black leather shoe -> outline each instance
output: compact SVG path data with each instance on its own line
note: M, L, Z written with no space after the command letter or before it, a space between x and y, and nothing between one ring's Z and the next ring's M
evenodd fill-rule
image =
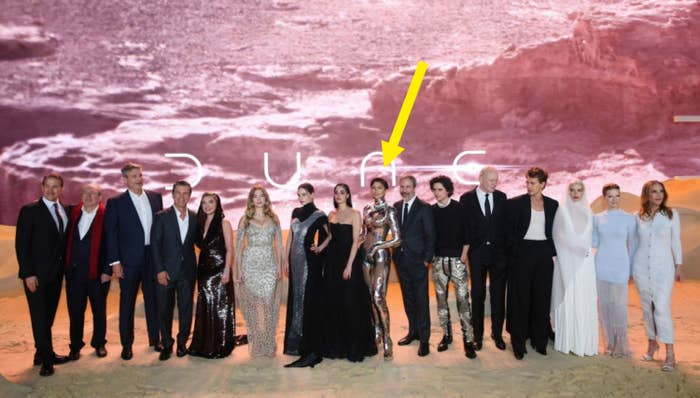
M479 341L474 341L473 346L475 351L480 351L482 349L483 343L481 340L477 340Z
M42 376L50 376L54 374L54 366L52 365L43 364L41 367L39 374Z
M60 355L54 353L53 364L53 365L57 365L64 364L70 361L69 357Z
M477 355L475 350L474 343L469 341L464 341L464 346L465 356L470 359L473 359L477 357Z
M70 350L68 357L69 360L72 361L76 361L80 358L81 354L80 355L80 350Z
M398 341L398 345L401 346L403 346L411 344L414 340L418 340L417 336L407 335L406 336Z
M177 357L183 357L188 354L188 350L186 346L182 345L183 346L178 345L176 353Z
M499 350L504 350L506 349L506 345L502 337L491 336L496 346Z
M168 360L171 356L172 352L172 347L164 347L160 352L159 356L159 360L162 361Z
M291 363L284 365L284 367L289 368L295 368L310 367L312 368L319 363L322 362L323 358L313 353L302 357Z
M107 351L105 347L103 346L96 348L95 350L97 357L98 357L102 358L107 356Z
M514 355L517 360L522 360L524 357L524 353L520 351L514 351Z
M234 343L235 346L239 346L248 344L248 338L247 334L242 334L244 335L239 335L235 336Z
M161 352L163 348L163 345L158 341L153 339L149 339L149 346L152 347L153 347L154 351L159 352Z
M437 350L438 352L442 352L448 349L449 345L450 344L451 344L453 340L451 335L444 335L438 345Z
M421 342L419 346L418 355L418 356L422 357L426 356L430 353L429 344L426 342Z
M543 347L539 348L535 348L535 351L544 356L548 355L547 354L547 352L546 347Z
M132 359L133 355L132 348L130 347L123 347L121 354L121 358L124 360L128 360Z

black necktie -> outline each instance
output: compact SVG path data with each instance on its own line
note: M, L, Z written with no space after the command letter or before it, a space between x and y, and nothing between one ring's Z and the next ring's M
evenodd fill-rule
M402 227L405 225L408 213L408 203L406 202L405 201L404 206L402 218Z
M63 220L59 211L58 204L56 203L54 203L53 208L54 206L54 211L57 219L59 232L60 233L62 234L64 231L64 225Z
M487 220L488 221L490 220L491 212L491 208L489 200L489 195L488 192L485 196L485 201L484 205L485 211L485 217Z

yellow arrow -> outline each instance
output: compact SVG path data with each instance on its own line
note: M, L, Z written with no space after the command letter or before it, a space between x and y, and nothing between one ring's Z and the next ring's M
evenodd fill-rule
M428 66L425 62L419 61L416 68L396 121L391 135L389 141L381 140L384 165L386 167L405 150L402 146L398 146L411 112L423 79Z

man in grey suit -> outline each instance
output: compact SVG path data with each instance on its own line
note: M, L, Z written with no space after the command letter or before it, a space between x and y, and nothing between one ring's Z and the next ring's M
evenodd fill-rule
M187 208L187 204L190 198L192 189L189 183L185 181L178 181L173 185L172 192L174 202L173 206L156 214L152 229L151 242L151 249L154 267L157 279L156 298L158 308L160 336L163 346L159 359L163 361L169 359L172 353L174 341L172 334L173 313L176 299L178 308L179 330L177 336L177 356L181 357L187 354L186 344L190 334L192 315L192 305L195 279L196 275L196 262L194 246L199 231L197 217L195 213Z
M397 343L401 346L408 345L415 339L420 341L418 356L425 356L429 354L430 323L430 317L428 291L428 268L433 259L435 244L435 230L432 207L415 196L416 181L415 177L407 175L400 178L400 193L403 200L396 202L394 206L399 216L401 244L395 259L405 310L409 324L409 333Z

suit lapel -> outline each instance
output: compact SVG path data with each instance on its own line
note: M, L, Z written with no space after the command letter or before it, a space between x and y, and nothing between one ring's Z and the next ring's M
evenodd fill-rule
M174 207L174 206L170 208L172 215L170 218L171 228L174 228L175 231L177 231L177 235L179 239L178 244L182 246L183 242L179 225L179 221L178 219L179 215L177 211Z
M405 230L408 227L410 222L415 218L415 215L418 210L419 206L421 205L418 198L416 197L413 203L409 208L409 210L405 221L403 225Z
M128 218L137 220L138 227L141 231L142 234L144 234L143 227L141 220L139 216L130 194L128 190L124 192L125 199L124 200L127 211L131 212L133 214Z
M57 223L52 214L53 210L51 210L47 207L42 198L40 198L39 201L40 208L43 209L40 211L44 214L44 218L51 224L53 228L51 230L56 232L59 235L61 235L61 230L60 232Z

